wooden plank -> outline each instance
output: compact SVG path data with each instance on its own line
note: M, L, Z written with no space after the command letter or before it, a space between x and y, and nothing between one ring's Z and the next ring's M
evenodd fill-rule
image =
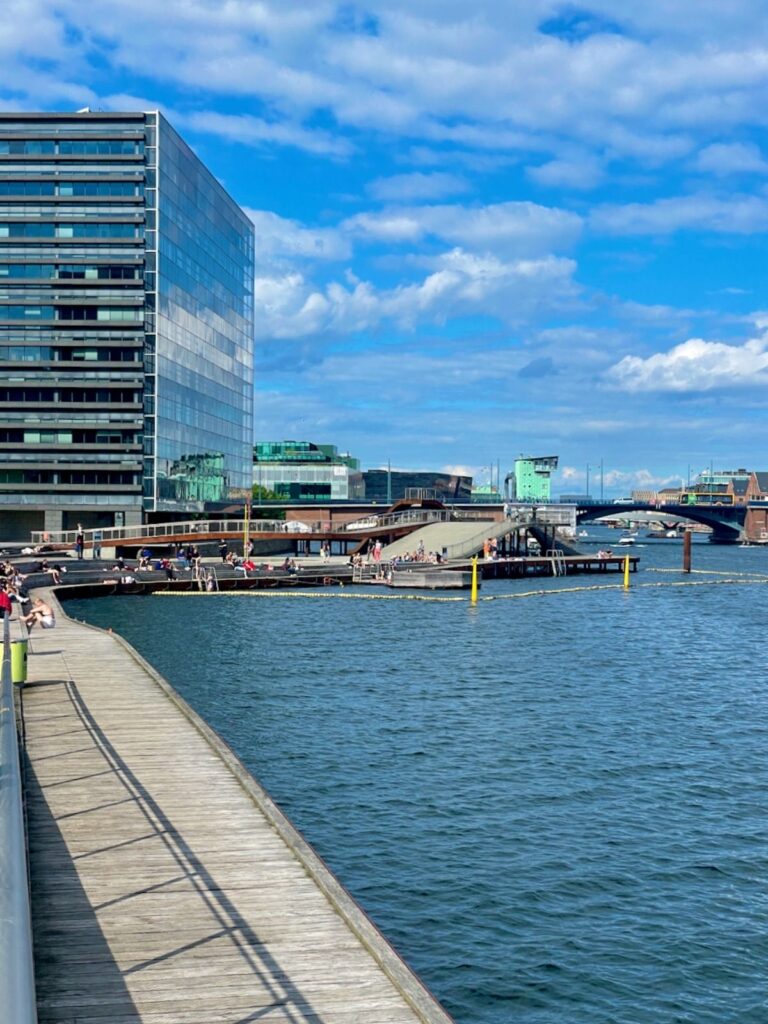
M406 969L299 838L291 842L292 830L272 804L254 798L257 787L227 751L153 672L116 637L71 621L60 611L55 631L33 635L29 685L23 688L32 901L40 1024L234 1024L248 1020L305 1024L450 1024L450 1018Z

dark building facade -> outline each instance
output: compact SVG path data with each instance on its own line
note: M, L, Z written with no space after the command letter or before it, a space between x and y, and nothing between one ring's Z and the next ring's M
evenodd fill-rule
M252 471L253 315L254 238L251 222L159 113L82 113L72 114L0 114L0 538L27 537L30 530L136 523L157 513L183 514L241 498L250 491Z
M365 500L385 503L392 502L408 497L426 497L435 498L447 504L471 502L472 492L472 477L426 471L414 472L379 470L368 470L363 473Z

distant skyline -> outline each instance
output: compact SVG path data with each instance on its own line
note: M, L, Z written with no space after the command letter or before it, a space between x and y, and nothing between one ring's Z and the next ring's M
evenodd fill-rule
M588 463L593 494L603 458L606 495L673 485L707 467L768 469L768 300L765 293L768 214L768 8L756 0L566 4L544 1L309 3L116 0L7 0L0 36L0 103L5 110L161 109L254 220L257 236L256 436L261 439L304 438L350 450L365 465L468 472L482 483L500 460L502 479L519 453L561 456L552 492L584 490Z

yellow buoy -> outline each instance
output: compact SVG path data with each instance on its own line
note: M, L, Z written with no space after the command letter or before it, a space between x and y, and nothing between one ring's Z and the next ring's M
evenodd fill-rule
M478 600L478 587L477 564L477 556L474 556L472 560L471 592L471 604L476 605Z
M630 585L630 559L628 555L624 558L624 590L629 589Z

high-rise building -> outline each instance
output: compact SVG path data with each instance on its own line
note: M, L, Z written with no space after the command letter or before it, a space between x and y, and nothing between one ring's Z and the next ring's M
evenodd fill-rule
M182 515L239 500L250 492L252 476L253 310L254 237L250 220L160 113L82 112L74 114L0 114L0 539L24 538L33 530L136 523L148 518Z

